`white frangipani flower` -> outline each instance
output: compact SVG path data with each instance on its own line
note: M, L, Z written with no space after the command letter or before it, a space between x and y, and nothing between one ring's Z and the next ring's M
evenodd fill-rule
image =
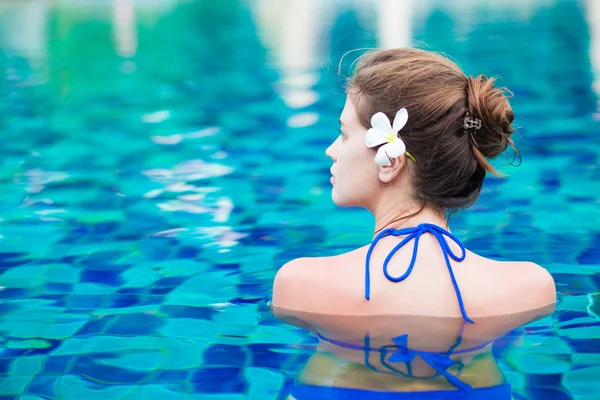
M410 154L406 152L406 146L402 139L398 136L398 132L405 126L408 120L408 114L406 109L402 108L397 112L392 125L385 113L379 112L373 115L371 119L372 128L367 131L365 138L365 145L369 148L384 144L378 149L375 160L378 165L385 166L391 165L390 158L395 158L401 155L405 154L414 161L414 159Z

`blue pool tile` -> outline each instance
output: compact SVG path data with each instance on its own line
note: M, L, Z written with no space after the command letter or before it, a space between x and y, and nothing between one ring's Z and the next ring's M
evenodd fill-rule
M187 382L190 375L190 370L160 370L155 378L155 382Z
M112 304L109 306L112 308L125 308L136 305L140 304L141 300L141 296L134 294L124 294L118 293L112 295Z
M62 306L66 308L72 308L90 310L94 310L98 308L105 308L109 305L111 300L110 296L101 294L88 295L86 294L70 294L63 297L62 300Z
M149 373L157 371L168 361L169 355L166 349L161 350L157 349L140 349L132 352L128 352L128 346L122 346L125 351L115 351L115 349L110 349L98 347L96 351L105 352L100 356L102 365L111 366L117 368L121 368L138 372L145 371ZM118 342L123 343L122 338L116 338ZM136 338L132 338L131 343L135 343ZM106 352L111 351L111 353Z
M79 256L71 255L73 256L68 256L60 258L56 261L59 263L69 264L69 265L73 264L78 261L81 257Z
M125 384L109 384L96 382L91 378L84 376L68 375L64 375L58 378L56 385L56 390L59 395L60 400L71 400L90 399L88 400L122 399L126 395L130 393L135 389L135 385Z
M204 365L211 366L246 366L246 356L243 350L238 346L216 344L205 350L203 357L204 361Z
M176 288L182 284L188 277L170 277L168 278L164 278L158 281L153 284L151 289L150 289L149 293L153 295L161 295L169 293Z
M570 345L574 352L579 353L600 353L600 338L596 339L589 338L583 339L573 339L568 337L563 339Z
M145 290L144 288L131 287L129 288L125 287L127 288L122 288L115 292L114 295L133 295L142 294L146 291Z
M0 268L3 272L13 267L15 267L23 265L31 262L31 260L25 259L21 260L15 259L12 260L6 259L4 260L0 260Z
M187 384L178 384L170 383L166 384L151 384L141 385L124 397L119 399L120 400L175 400L186 400L188 397L187 393L189 389Z
M249 296L261 297L266 293L270 292L272 288L272 281L265 281L263 282L254 283L250 282L244 282L236 284L237 292L239 293L243 293Z
M25 298L29 297L27 289L17 288L4 288L1 293L2 293L2 299L19 298Z
M539 182L543 189L542 192L548 193L557 191L560 187L560 176L559 171L553 170L544 170L540 175Z
M222 263L220 264L215 264L213 267L216 269L230 271L237 271L241 269L241 265L238 263Z
M170 258L172 254L174 249L178 248L178 241L172 238L154 237L145 237L138 241L138 245L139 249L148 259L153 260L165 260Z
M579 195L565 195L565 200L576 207L578 207L578 205L582 205L584 206L587 204L591 204L595 202L595 198L593 196Z
M98 269L102 270L106 269L106 265L111 265L115 260L119 259L125 255L120 252L112 251L97 251L79 259L78 262L84 265L88 269Z
M194 258L198 256L199 253L200 255L201 250L200 248L188 246L182 246L177 252L175 257L178 258Z
M560 391L561 382L563 374L559 373L554 374L550 373L548 374L526 374L526 386L533 388L539 387L546 388L559 389Z
M163 303L165 299L164 296L160 295L148 294L144 294L139 297L140 301L137 306L154 305L159 305Z
M530 400L573 400L573 397L564 389L545 388L541 387L539 388L528 388L527 391Z
M164 278L159 280L154 283L154 286L161 287L176 287L178 286L187 279L188 279L188 277L180 276L174 276L176 277L172 277Z
M600 248L590 248L581 252L577 258L576 259L578 263L583 264L600 264Z
M106 333L120 335L152 335L165 323L164 319L151 314L139 313L132 314L123 314L116 317L116 321L108 327Z
M304 257L308 254L305 249L296 248L294 249L289 249L285 251L278 253L273 260L273 264L277 266L282 266L289 261L293 259Z
M168 294L174 290L176 288L174 287L152 287L149 292L153 295L164 295Z
M257 297L245 296L246 297L241 297L235 298L230 301L230 303L235 304L255 304L260 303L265 300L261 297Z
M19 253L0 253L0 269L3 273L7 270L11 268L27 264L32 262L33 260L24 257L27 255L23 253L23 257L10 257L6 254L21 254Z
M101 358L96 355L81 355L72 366L71 370L71 374L75 375L79 375L100 384L134 384L148 382L152 380L156 374L154 372L136 371L101 364Z
M45 339L45 346L43 347L34 348L30 348L30 350L27 354L28 356L37 355L49 354L50 353L55 349L60 346L61 342L60 340Z
M18 400L46 400L44 398L28 394L27 394L20 396Z
M40 375L50 375L55 376L69 373L71 365L75 363L78 356L70 355L66 355L62 356L60 355L58 356L49 356L45 359Z
M191 376L190 380L194 392L207 393L244 393L247 389L248 385L245 379L241 368L203 368L195 371Z
M282 239L275 228L261 227L253 227L243 233L247 233L247 236L240 239L240 242L246 245L253 246L278 246L282 241Z
M140 231L141 232L120 232L116 234L113 236L113 240L118 241L136 241L145 236L145 233Z
M0 252L0 261L10 260L14 259L18 259L26 257L28 255L27 253L19 252Z
M0 356L0 376L3 376L9 373L11 362L15 359L12 357L6 357L2 356L1 358Z
M563 310L563 311L556 312L553 316L556 320L558 322L564 322L578 319L587 317L588 313L584 311ZM556 280L556 275L555 278Z
M44 291L47 293L55 293L64 294L72 292L73 285L69 284L52 282L46 282L44 285Z
M113 286L119 286L123 284L123 281L120 276L121 270L120 268L114 268L110 269L87 269L82 271L80 282L89 282L100 283Z
M7 314L16 310L20 307L19 306L13 303L4 302L0 302L0 318L2 314Z
M248 393L249 397L266 398L273 398L280 392L285 380L285 376L279 371L250 367L245 369L244 374L249 385Z
M284 352L275 352L271 350L275 347L273 345L265 344L250 344L248 347L252 353L252 366L266 368L270 368L278 370L281 370L285 363L291 359L289 358L293 356Z
M3 347L5 348L0 348L0 359L14 359L19 357L24 356L30 353L32 349L26 348L11 348Z
M42 294L37 296L37 299L48 300L52 302L51 305L58 307L63 307L65 303L65 297L68 295L64 294L60 294L56 293L57 294Z
M92 228L92 229L95 234L102 235L107 235L116 232L120 225L118 222L102 222L98 223L95 223Z
M97 318L89 320L86 324L79 329L76 334L77 336L81 335L90 334L106 333L107 329L107 326L109 326L117 320L118 316L114 315L108 315L101 318Z
M168 316L174 318L189 318L206 319L210 319L217 313L214 309L207 307L178 306L165 305L161 307L161 311Z

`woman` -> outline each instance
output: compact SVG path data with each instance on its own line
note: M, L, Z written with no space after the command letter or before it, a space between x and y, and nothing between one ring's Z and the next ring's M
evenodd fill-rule
M331 257L296 259L283 266L275 278L272 305L277 308L301 312L348 316L413 315L436 317L458 317L472 325L479 318L517 313L545 307L556 302L556 293L553 278L543 267L527 261L501 262L485 258L469 251L450 233L446 216L448 212L469 207L478 198L486 173L498 174L488 160L502 154L508 146L514 147L511 137L514 114L503 91L494 86L494 80L481 76L468 78L455 63L435 53L414 49L375 50L362 56L347 86L347 99L340 118L341 134L325 152L332 160L332 198L337 205L364 207L375 217L374 239L371 244L347 253Z

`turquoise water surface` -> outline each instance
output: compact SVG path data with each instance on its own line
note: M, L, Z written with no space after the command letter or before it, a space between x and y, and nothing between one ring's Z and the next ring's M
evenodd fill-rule
M4 1L0 5L0 130L0 399L281 399L317 343L309 333L274 320L265 304L277 268L294 257L336 254L369 243L373 223L365 210L336 209L330 198L329 161L323 151L337 135L337 122L345 99L336 65L346 51L362 47L416 45L450 54L470 74L500 75L512 92L519 132L515 137L524 162L514 168L501 158L494 164L509 177L487 179L477 205L452 217L451 228L470 250L495 259L530 260L546 267L555 277L560 301L555 314L526 328L518 344L496 355L517 399L600 399L600 127L597 98L600 51L600 13L596 1L454 2L452 8L436 1L245 1L241 0L61 1Z

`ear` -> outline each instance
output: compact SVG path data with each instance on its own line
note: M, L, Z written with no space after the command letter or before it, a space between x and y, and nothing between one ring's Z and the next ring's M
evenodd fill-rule
M390 158L391 165L385 166L380 166L378 175L381 182L386 183L390 183L396 179L400 174L405 167L406 163L406 158L405 154L395 158Z

